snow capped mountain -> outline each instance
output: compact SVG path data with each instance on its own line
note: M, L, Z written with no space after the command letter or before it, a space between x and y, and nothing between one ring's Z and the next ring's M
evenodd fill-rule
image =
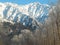
M44 20L48 18L48 14L50 7L49 5L45 4L41 4L38 2L31 3L26 5L19 5L12 3L6 2L8 3L0 3L0 17L2 22L6 21L7 22L15 23L19 22L26 26L32 27L32 28L36 26L35 22L37 22L42 24L46 21Z

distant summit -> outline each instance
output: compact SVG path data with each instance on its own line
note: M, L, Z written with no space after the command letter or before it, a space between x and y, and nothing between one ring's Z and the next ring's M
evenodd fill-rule
M37 26L36 23L39 24L44 24L45 20L48 18L48 14L50 7L49 5L45 4L41 4L38 2L31 3L26 5L19 5L12 3L7 2L5 3L0 3L0 18L2 19L0 19L3 23L4 21L7 22L14 23L18 23L18 22L23 24L24 26L33 28L33 27Z

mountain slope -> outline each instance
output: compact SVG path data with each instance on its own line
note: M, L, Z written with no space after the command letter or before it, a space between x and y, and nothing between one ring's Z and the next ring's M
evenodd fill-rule
M35 24L38 23L44 24L45 20L48 18L48 14L50 7L49 5L45 4L41 4L38 2L31 3L26 5L19 5L12 3L7 3L9 2L5 3L0 3L0 17L3 23L5 20L5 22L18 23L19 22L23 24L24 26L32 28L31 27L33 28L34 26L36 28L37 25Z

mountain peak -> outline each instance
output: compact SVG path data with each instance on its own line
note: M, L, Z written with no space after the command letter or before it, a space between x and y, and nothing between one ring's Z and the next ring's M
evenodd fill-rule
M48 12L50 8L50 6L46 4L41 4L38 2L31 3L26 5L20 5L12 3L6 2L8 3L0 3L0 14L3 20L7 20L7 22L11 22L15 23L19 22L26 26L32 26L32 27L36 26L35 22L35 21L38 22L43 24L45 20L48 16ZM34 21L32 20L36 20Z

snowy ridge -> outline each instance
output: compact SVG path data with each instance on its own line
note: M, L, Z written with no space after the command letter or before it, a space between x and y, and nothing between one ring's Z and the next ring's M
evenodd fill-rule
M26 26L32 27L33 25L33 27L37 25L33 24L36 23L33 21L36 21L43 24L45 21L46 18L47 20L48 16L48 12L50 8L50 6L46 4L41 4L38 2L31 3L26 5L19 5L12 3L6 2L8 3L0 3L0 17L3 23L4 21L8 22L15 23L19 22Z

